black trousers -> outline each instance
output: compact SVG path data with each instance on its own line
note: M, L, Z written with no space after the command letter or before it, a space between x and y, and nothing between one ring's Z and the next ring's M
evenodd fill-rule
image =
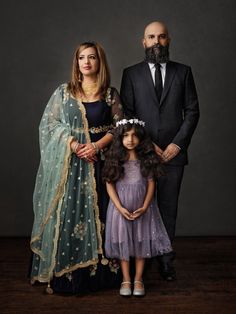
M157 200L160 211L163 221L171 242L173 242L175 234L176 223L178 204L179 193L183 176L184 166L178 166L164 165L165 175L160 177L157 181Z

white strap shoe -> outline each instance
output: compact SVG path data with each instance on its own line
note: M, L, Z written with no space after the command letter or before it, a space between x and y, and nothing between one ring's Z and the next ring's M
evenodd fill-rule
M123 281L121 284L120 290L119 292L121 296L131 296L131 282L129 281ZM125 284L129 284L130 286L129 288L125 287L121 287Z
M140 297L141 296L145 296L145 290L144 285L142 281L134 281L134 285L133 295L136 296ZM142 288L136 288L135 286L137 283L141 284Z

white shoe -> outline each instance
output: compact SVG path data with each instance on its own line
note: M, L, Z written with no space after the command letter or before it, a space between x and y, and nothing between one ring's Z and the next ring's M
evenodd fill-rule
M129 288L125 288L121 286L124 284L130 284L131 286L131 282L129 281L125 281L121 283L120 291L119 292L121 296L131 296L131 290L130 286Z
M136 296L140 297L141 296L145 296L145 292L144 285L142 281L134 281L134 286L133 295ZM142 284L142 288L136 288L135 285L136 283L140 283Z

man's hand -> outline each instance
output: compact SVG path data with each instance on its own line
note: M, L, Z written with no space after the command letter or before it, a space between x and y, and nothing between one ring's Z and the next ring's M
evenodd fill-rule
M174 158L180 151L180 149L176 144L172 143L168 145L161 156L165 163L166 162L167 162Z
M155 144L154 145L155 151L157 155L161 158L162 158L163 151L160 147Z

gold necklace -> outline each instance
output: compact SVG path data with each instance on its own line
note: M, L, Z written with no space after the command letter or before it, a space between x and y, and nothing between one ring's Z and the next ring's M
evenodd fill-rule
M83 81L82 86L83 94L81 96L81 100L84 101L88 101L89 99L95 97L98 92L98 86L97 82L91 83L84 83Z

